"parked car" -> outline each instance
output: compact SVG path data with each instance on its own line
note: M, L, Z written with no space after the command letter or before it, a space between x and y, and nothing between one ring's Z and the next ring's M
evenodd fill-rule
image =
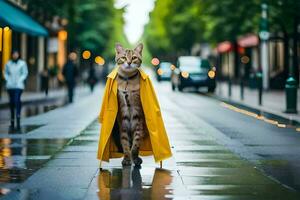
M179 91L181 91L186 87L194 87L198 89L200 87L206 87L208 88L208 92L214 92L216 87L216 81L215 79L216 75L216 71L214 67L212 67L206 59L201 59L200 57L192 56L182 56L178 58L177 67L176 69L172 71L171 79L172 89L174 91L177 87Z
M156 76L158 81L165 80L170 80L171 78L171 70L172 72L171 68L174 67L176 67L169 62L161 62L156 70Z

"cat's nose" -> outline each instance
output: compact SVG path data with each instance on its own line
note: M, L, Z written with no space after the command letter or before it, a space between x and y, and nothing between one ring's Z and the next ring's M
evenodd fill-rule
M132 62L130 61L126 63L128 63L128 65L131 65Z

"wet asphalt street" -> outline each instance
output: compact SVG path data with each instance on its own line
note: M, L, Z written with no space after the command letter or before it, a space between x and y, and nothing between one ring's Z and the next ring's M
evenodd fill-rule
M120 159L115 159L103 164L103 172L98 169L99 163L96 159L96 153L100 126L95 119L99 110L101 96L103 88L98 88L97 93L73 105L62 107L28 119L24 121L23 134L8 134L1 130L0 177L0 199L168 199L235 200L300 199L300 181L299 167L300 155L300 136L295 127L242 109L219 101L204 94L193 92L172 92L169 83L163 82L154 84L158 94L167 131L169 136L173 154L172 158L163 162L163 168L159 169L159 164L155 163L152 157L143 157L144 162L141 169L133 168L122 168Z
M202 92L186 92L182 94L178 92L167 94L168 99L191 114L191 118L193 118L197 124L197 120L203 120L218 131L227 138L218 138L218 142L224 145L232 151L244 158L250 161L257 167L262 170L268 175L285 185L294 189L300 191L300 139L300 133L295 124L291 125L288 121L266 114L261 115L253 111L213 99ZM169 91L169 84L164 82L161 86L166 92Z

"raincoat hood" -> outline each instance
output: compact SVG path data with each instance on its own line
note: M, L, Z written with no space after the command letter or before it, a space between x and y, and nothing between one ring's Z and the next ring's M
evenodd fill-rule
M164 125L158 101L152 84L147 74L143 70L139 68L140 77L140 96L145 118L146 123L149 134L144 138L140 148L140 155L145 156L149 155L153 155L155 162L159 162L172 156L168 138ZM119 151L117 145L112 137L112 131L119 131L115 130L115 126L118 109L117 90L117 82L116 77L118 70L118 66L106 77L108 78L106 84L102 101L101 111L97 120L102 124L101 127L100 137L98 145L98 149L97 158L103 161L109 161L110 158L115 158L122 157L123 153Z

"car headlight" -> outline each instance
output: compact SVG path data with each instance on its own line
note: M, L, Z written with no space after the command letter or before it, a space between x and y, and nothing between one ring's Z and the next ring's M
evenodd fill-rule
M185 71L183 71L182 73L181 71L181 76L184 78L188 78L189 77L189 73Z
M216 73L214 72L216 71L210 70L208 73L208 77L211 79L215 78Z
M173 72L176 68L176 66L172 64L170 67L170 68Z

